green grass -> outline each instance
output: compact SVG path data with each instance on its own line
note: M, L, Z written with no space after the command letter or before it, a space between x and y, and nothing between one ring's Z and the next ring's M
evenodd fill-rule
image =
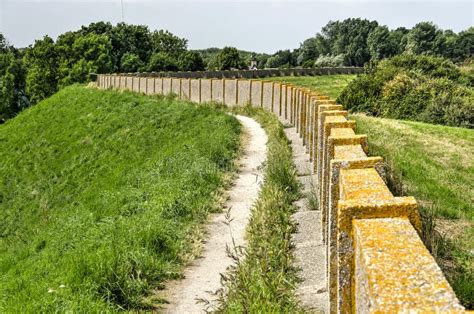
M474 251L474 165L473 161L474 151L474 130L416 122L376 118L353 114L351 118L357 120L357 132L368 134L370 154L383 156L387 163L390 176L388 180L394 194L415 196L420 205L420 210L425 219L425 242L442 267L461 301L468 307L474 307L474 260L472 252Z
M240 127L237 119L206 106L199 106L170 98L153 98L127 92L101 91L81 86L73 86L64 89L0 126L0 275L0 312L94 312L144 308L144 296L166 279L181 277L182 268L195 248L192 243L198 236L200 223L204 222L209 212L218 210L216 205L228 171L232 169L232 160L238 154Z
M271 77L263 79L268 80L279 82L291 83L297 86L304 87L308 88L329 96L334 99L336 99L344 88L346 86L357 76L355 75L337 74L335 75L309 76Z
M269 137L267 159L265 167L265 180L258 200L252 210L247 232L248 245L246 251L235 250L232 254L236 263L225 281L228 288L220 295L221 307L219 311L237 313L292 313L300 311L294 294L297 281L296 270L293 266L292 248L290 238L296 227L290 218L295 209L292 204L297 197L299 184L296 179L292 156L283 128L275 116L260 109L247 107L233 110L238 113L245 114L254 118L263 125Z

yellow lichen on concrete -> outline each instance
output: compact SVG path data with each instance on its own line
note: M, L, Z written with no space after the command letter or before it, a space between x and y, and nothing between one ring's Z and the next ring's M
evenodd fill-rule
M353 157L358 158L366 157L367 147L367 135L355 135L352 128L341 128L335 126L340 126L340 123L327 121L325 124L325 134L331 134L323 143L321 172L320 191L320 206L322 218L322 223L323 241L326 241L326 232L329 202L328 197L330 188L329 183L330 171L329 162L335 158L335 150L336 146L340 151L361 151L362 154ZM345 136L334 136L334 134L350 134Z
M334 158L332 159L344 160L359 159L365 157L365 153L361 145L357 145L353 145L337 146L337 144L334 148Z
M335 159L331 160L330 165L329 201L327 224L327 234L325 238L327 239L327 259L328 289L330 297L330 307L334 312L337 307L337 226L338 216L337 205L339 198L339 185L340 169L350 169L377 168L381 167L383 161L381 157L365 157L360 159L352 159L348 160L342 159Z
M368 201L369 200L388 200L393 198L393 196L378 173L374 168L370 168L366 169L341 169L340 180L341 190L340 188L341 199L346 200Z
M344 178L344 172L353 170L341 170L340 186L341 194L341 199L338 203L337 208L338 212L337 217L337 240L336 244L337 264L337 312L348 313L353 309L351 290L353 287L354 265L353 255L354 251L352 229L352 220L357 219L386 218L407 217L419 233L421 229L421 222L417 208L417 203L413 197L394 197L390 198L377 183L371 184L370 181L377 181L374 175L368 172L366 174L351 172L351 177L354 182L359 182L362 192L358 193L356 188L351 188L343 193L344 185L343 181L347 183L348 178ZM356 175L365 176L362 180L356 179ZM371 197L369 190L373 189L373 194L378 196ZM377 172L373 169L372 173ZM343 198L347 196L351 198Z
M354 294L353 296L354 308L357 313L389 313L412 312L434 312L463 311L452 289L435 261L423 244L417 233L407 218L390 218L388 219L353 219L353 227L355 254Z

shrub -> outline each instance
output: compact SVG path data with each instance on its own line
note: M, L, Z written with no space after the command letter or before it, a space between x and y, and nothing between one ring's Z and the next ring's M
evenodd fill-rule
M365 74L360 75L345 88L337 100L342 103L351 111L362 112L370 115L400 119L407 119L454 126L460 126L470 128L474 127L473 118L473 94L469 77L451 62L440 57L424 56L402 55L376 63L371 63L366 66Z
M315 61L314 66L317 67L335 67L342 66L344 63L344 57L343 53L338 55L332 56L333 55L319 56L318 59Z

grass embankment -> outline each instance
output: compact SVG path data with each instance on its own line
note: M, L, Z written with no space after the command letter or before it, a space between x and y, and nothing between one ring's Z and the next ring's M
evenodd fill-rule
M344 87L348 85L352 80L356 78L356 75L338 74L333 75L311 76L302 76L276 77L272 77L261 79L264 80L268 80L272 81L288 83L293 84L296 86L312 89L321 93L329 96L335 99L339 96Z
M196 247L193 242L199 235L199 224L205 221L208 213L217 210L218 190L225 182L225 174L232 166L232 159L238 154L240 126L236 119L205 106L199 106L169 98L152 98L136 94L90 89L80 86L66 88L16 117L0 127L0 274L0 312L57 312L70 311L93 312L143 308L143 295L166 279L179 277L183 266Z
M474 150L474 130L415 122L367 117L360 115L350 116L356 120L358 133L368 134L370 154L383 156L388 166L391 177L388 181L393 192L398 195L414 195L420 205L420 211L425 218L424 241L437 259L463 304L470 308L474 308L474 202L474 166L473 162Z
M234 111L253 117L264 127L268 135L268 145L267 160L265 166L265 180L257 202L252 209L251 216L247 230L248 247L245 251L232 251L237 263L226 279L227 289L221 296L221 311L237 313L286 313L299 311L294 294L297 280L296 271L292 265L293 259L290 238L296 227L290 218L295 209L292 204L297 197L299 187L288 141L284 133L283 128L275 116L260 109L245 107Z

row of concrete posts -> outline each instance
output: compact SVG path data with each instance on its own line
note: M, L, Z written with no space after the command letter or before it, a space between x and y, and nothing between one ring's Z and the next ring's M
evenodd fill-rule
M396 197L390 192L383 179L382 157L369 157L367 135L356 134L356 123L348 118L348 111L327 96L289 84L258 80L228 79L203 79L159 77L147 77L120 75L98 75L97 82L99 87L133 91L148 94L175 94L180 98L199 103L218 102L231 106L249 105L263 108L277 115L281 121L295 126L310 156L322 220L322 236L327 249L327 272L330 313L339 313L446 312L460 312L464 310L437 264L420 239L421 223L416 200L412 197Z

